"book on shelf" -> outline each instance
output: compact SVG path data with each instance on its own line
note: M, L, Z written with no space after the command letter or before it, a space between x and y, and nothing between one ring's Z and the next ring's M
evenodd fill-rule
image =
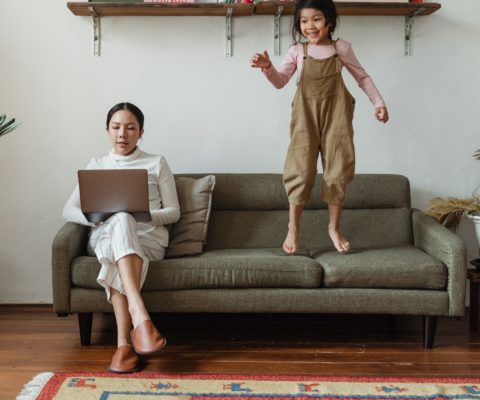
M254 0L218 0L218 3L229 3L227 4L236 3L253 4L254 2Z
M118 3L143 3L143 0L88 0L88 2L93 2Z
M148 3L193 3L196 1L192 0L143 0L143 2Z

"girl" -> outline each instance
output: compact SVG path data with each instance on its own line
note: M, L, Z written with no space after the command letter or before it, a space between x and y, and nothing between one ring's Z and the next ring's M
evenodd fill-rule
M341 39L331 40L337 23L337 13L333 0L297 0L295 10L292 31L294 43L290 48L286 57L278 70L272 64L266 51L254 54L251 60L251 67L260 68L273 85L279 89L286 85L296 71L300 71L298 86L292 105L291 138L284 169L284 184L290 201L288 233L282 248L289 254L297 251L301 215L305 204L309 201L317 170L318 155L320 152L323 169L321 197L328 205L329 215L329 235L336 249L340 252L347 252L351 246L340 231L339 223L347 184L354 178L354 152L352 123L355 100L345 87L341 72L343 65L350 72L375 107L375 117L382 122L388 122L388 111L382 98L371 79L357 60L349 43ZM306 41L300 42L299 38L303 37Z
M156 353L167 343L153 324L143 302L140 291L147 274L149 260L160 260L164 258L165 248L168 244L168 232L165 225L178 221L180 214L174 178L164 157L145 153L137 147L137 142L143 135L144 116L140 109L131 103L119 103L108 112L106 126L112 149L108 155L101 158L92 158L86 169L118 169L139 168L148 170L148 178L150 209L152 221L148 223L137 223L130 214L120 212L112 216L103 223L96 226L86 220L80 208L80 199L78 185L69 199L63 211L63 217L69 221L92 227L87 245L89 252L95 254L101 264L101 269L97 279L98 283L105 288L107 299L113 306L117 327L117 348L108 371L116 373L130 373L139 370L139 355L147 355Z

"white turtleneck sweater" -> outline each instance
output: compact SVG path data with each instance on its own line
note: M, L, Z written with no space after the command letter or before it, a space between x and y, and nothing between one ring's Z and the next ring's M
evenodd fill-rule
M137 223L137 234L144 234L158 227L162 228L164 239L162 244L165 248L168 244L168 231L164 226L177 222L180 216L180 209L178 201L174 177L164 157L159 155L154 155L144 152L137 147L135 151L127 156L117 155L111 150L109 154L101 158L93 158L85 169L147 169L148 173L149 206L152 219L152 221L147 223ZM78 184L68 200L63 210L63 217L69 221L88 226L94 227L95 225L87 221L81 210L79 188Z

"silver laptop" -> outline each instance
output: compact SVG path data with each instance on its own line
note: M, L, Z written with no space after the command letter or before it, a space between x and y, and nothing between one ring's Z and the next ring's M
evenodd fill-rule
M122 212L126 212L132 214L137 221L142 222L152 221L149 209L148 180L148 174L146 169L103 169L101 170L78 170L78 177L80 193L81 209L87 220L94 223L103 222L115 213Z

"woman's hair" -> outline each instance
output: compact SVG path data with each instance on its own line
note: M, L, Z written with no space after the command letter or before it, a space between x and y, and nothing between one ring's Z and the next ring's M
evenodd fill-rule
M338 16L336 8L333 0L297 0L295 4L295 9L293 22L292 29L292 36L294 43L298 43L302 36L300 24L300 18L301 10L305 8L313 8L322 11L325 17L326 21L326 25L329 26L329 37L330 39L337 25L337 20Z
M142 112L138 107L131 103L127 102L122 102L124 103L119 103L112 107L109 111L107 115L106 125L107 129L108 129L110 121L112 117L117 111L124 110L130 111L136 118L138 122L141 131L143 129L144 121L144 116Z

